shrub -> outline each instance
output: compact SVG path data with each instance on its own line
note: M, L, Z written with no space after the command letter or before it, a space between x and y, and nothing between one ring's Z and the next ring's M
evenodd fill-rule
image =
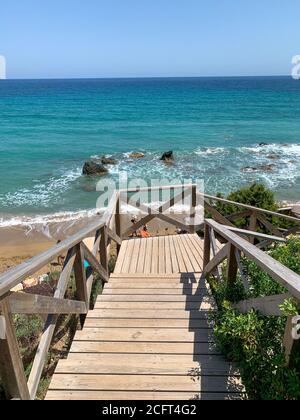
M276 282L254 263L245 259L244 263L247 269L250 286L250 290L246 293L239 278L233 286L223 282L219 283L210 279L211 286L218 305L219 311L214 315L215 325L214 329L217 344L221 351L232 361L236 362L240 369L243 382L250 399L276 400L300 400L300 350L298 345L292 355L290 367L287 367L282 343L287 315L294 315L300 312L293 299L287 299L281 307L284 315L280 317L270 316L264 316L254 309L243 315L233 308L232 303L246 298L271 295L285 292L284 288ZM286 244L277 246L269 252L271 256L296 272L300 275L300 237L290 237Z
M264 185L259 183L253 183L252 185L242 188L230 193L226 198L231 201L252 206L263 209L277 212L279 207L275 199L274 193ZM241 208L233 204L224 203L220 202L216 202L215 205L218 211L225 216L227 216L242 210ZM294 223L275 216L266 216L267 220L276 226L283 228L287 228L295 226ZM240 218L233 223L237 226L241 228L249 225L247 218ZM261 232L268 232L265 228L261 226ZM223 198L222 194L218 193L217 196Z

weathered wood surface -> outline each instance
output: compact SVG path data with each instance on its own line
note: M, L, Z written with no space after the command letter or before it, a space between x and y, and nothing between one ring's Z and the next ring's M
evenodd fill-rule
M120 252L114 273L117 274L149 274L160 275L184 272L202 272L203 260L202 256L203 250L203 241L195 234L188 234L186 235L175 235L146 238L129 239L122 242Z
M47 395L47 399L108 399L115 397L122 400L131 399L136 400L144 398L156 399L240 399L243 395L243 389L237 369L224 360L215 346L210 314L216 308L209 287L201 275L203 260L202 241L195 235L176 235L166 237L143 239L132 239L123 242L114 273L104 288L103 294L98 297L94 310L88 312L83 330L76 333L68 358L59 362Z

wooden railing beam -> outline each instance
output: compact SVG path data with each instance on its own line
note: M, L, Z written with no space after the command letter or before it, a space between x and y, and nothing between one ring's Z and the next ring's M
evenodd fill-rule
M24 371L23 363L21 357L13 323L10 306L8 298L0 299L0 316L1 320L0 325L0 374L3 387L7 398L10 399L30 400L30 396Z

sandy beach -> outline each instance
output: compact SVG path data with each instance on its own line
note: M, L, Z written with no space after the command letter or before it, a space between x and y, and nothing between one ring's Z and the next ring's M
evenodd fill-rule
M50 223L46 228L39 225L27 227L23 226L0 228L0 272L3 272L44 251L54 245L58 240L62 240L70 236L88 224L95 220L99 215L94 217L71 222L54 223ZM175 232L175 227L158 220L153 220L148 225L149 231L152 236L163 234L171 234ZM130 213L122 216L122 229L124 230L131 225L130 219L132 215Z

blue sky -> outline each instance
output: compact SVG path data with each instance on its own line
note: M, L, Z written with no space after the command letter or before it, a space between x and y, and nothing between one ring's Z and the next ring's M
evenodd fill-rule
M7 58L7 74L10 78L112 77L207 76L252 75L275 75L290 74L292 56L300 53L300 33L299 28L300 0L183 0L5 0L0 0L1 11L0 20L0 53Z

